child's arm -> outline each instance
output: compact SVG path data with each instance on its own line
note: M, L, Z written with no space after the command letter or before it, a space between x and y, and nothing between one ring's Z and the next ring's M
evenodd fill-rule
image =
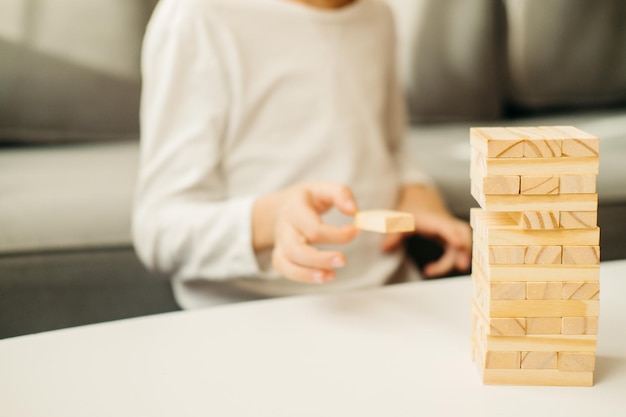
M261 197L255 203L253 211L253 245L256 252L272 248L272 266L286 277L293 280L312 283L322 283L334 280L334 269L345 265L346 260L344 255L337 251L322 251L310 245L315 244L342 244L351 241L358 233L353 225L339 227L322 223L320 215L334 206L345 214L354 215L357 210L356 202L348 187L325 183L309 183L296 185L281 191Z

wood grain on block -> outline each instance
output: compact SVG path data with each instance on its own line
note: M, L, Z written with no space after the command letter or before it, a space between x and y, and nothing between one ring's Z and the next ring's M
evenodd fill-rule
M593 371L595 368L595 353L591 352L559 352L558 357L558 369L561 371L573 371L577 372L586 371Z
M562 263L572 265L585 264L587 265L600 263L600 248L597 244L592 246L563 246L563 250Z
M524 154L524 138L510 131L503 127L476 127L470 129L470 141L472 146L484 155L494 158L505 157L514 157L521 158Z
M554 129L563 135L562 144L562 157L599 156L599 141L598 137L571 126L555 126Z
M558 335L562 333L562 319L559 317L536 317L532 318L526 318L526 333L529 335Z
M557 352L541 351L525 351L521 353L521 365L520 363L522 369L557 369Z
M527 246L525 249L525 264L561 264L561 256L562 246Z
M592 210L590 211L561 211L559 214L559 227L566 229L572 229L595 228L597 225L597 210Z
M496 336L522 336L526 334L526 318L490 318L489 321L489 332L488 334Z
M525 252L525 246L488 246L489 258L489 264L524 264Z
M508 245L543 246L550 246L565 245L572 246L599 245L599 229L568 229L546 230L522 230L512 217L506 213L500 212L493 212L477 209L470 209L470 223L474 231L486 244L491 246Z
M596 193L596 183L597 175L560 175L559 194L583 194Z
M561 151L562 141L559 139L537 139L533 140L526 140L524 144L524 158L556 158L561 157L562 149Z
M526 195L554 195L559 194L559 176L521 176L520 193Z
M400 233L413 231L415 226L415 222L412 214L403 212L388 210L371 210L358 212L355 217L355 223L356 227L362 230L384 233Z
M598 316L599 312L599 300L491 300L488 313L490 317L495 318L520 317L555 317L578 316Z
M517 281L538 282L549 281L547 282L594 281L598 281L600 272L600 265L525 265L521 266L497 265L485 265L483 268L474 262L472 267L477 269L488 281Z
M526 282L494 282L490 284L490 298L493 300L522 300L526 299Z
M484 384L491 385L523 385L546 386L583 386L588 387L593 386L593 372L563 372L556 369L484 369L482 372L482 380Z
M562 299L567 300L595 300L599 299L599 282L564 282L562 290Z
M476 180L472 179L472 181L478 182L478 185L482 194L491 195L517 195L520 191L520 176L487 176L485 177L477 178Z
M599 167L599 160L598 156L588 157L556 158L489 158L479 153L473 156L472 161L475 165L473 172L478 169L486 176L510 175L531 176L554 175L597 175Z
M558 281L556 282L526 282L527 289L526 294L527 299L532 300L559 300L563 298L563 282Z
M550 230L559 228L559 213L552 211L526 211L520 212L509 213L511 216L522 229L529 230Z
M547 335L530 335L527 330L527 335L523 336L486 336L486 347L491 350L498 351L555 351L560 352L564 351L583 352L595 352L597 345L597 335L565 335L561 334Z
M487 351L485 361L485 369L520 369L520 352L504 351L506 352L491 351Z
M589 317L562 317L562 328L561 333L565 335L597 335L598 331L598 317L591 316Z
M550 195L486 195L480 194L476 188L472 187L472 195L483 209L491 211L508 212L518 212L537 211L538 207L542 211L569 211L573 212L588 211L596 211L598 206L598 201L597 194L572 194Z

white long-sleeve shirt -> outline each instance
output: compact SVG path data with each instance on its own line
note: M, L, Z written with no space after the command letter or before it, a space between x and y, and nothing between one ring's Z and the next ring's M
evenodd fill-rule
M382 285L398 270L404 258L402 251L386 255L379 250L380 235L364 232L350 244L339 247L347 256L347 266L337 271L337 281L322 286L286 281L269 267L270 253L255 254L252 245L252 205L259 196L305 180L349 184L361 209L394 208L401 185L428 181L403 152L404 128L404 108L396 80L393 21L388 7L378 0L361 0L334 11L316 9L286 0L160 0L145 35L142 64L143 88L141 107L141 159L133 222L134 243L141 260L149 267L171 274L176 299L184 309L212 304L213 291L247 292L273 296L354 289ZM344 224L353 220L333 210L323 220L335 224Z

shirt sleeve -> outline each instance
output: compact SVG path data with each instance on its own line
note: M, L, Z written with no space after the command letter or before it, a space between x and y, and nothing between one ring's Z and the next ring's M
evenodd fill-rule
M139 171L133 215L133 239L138 256L149 268L161 271L183 280L194 279L222 280L258 276L259 269L252 246L251 212L255 197L229 198L220 164L228 120L229 96L219 48L219 32L210 15L193 9L194 1L164 1L157 6L145 35L142 56L141 140Z

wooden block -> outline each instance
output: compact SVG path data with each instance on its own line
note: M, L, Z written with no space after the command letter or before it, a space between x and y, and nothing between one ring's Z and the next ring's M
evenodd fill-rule
M598 281L600 269L598 265L524 265L520 266L514 265L491 265L479 266L477 262L473 262L472 269L476 270L476 274L480 274L489 281L516 281L539 282L545 281L550 282L561 281L565 282L576 281Z
M520 191L520 176L487 176L471 181L478 181L481 188L481 193L488 195L517 195Z
M575 194L596 193L596 175L562 175L559 180L559 194Z
M502 157L523 157L524 153L524 138L502 127L470 128L470 139L471 145L483 154L489 157L497 158Z
M494 282L490 284L490 300L522 300L526 299L526 282Z
M599 156L599 139L595 136L571 126L554 126L553 129L559 132L563 135L562 144L562 157L568 157L593 156Z
M527 290L527 299L532 300L555 300L562 299L563 293L563 282L526 282Z
M529 246L525 248L524 264L561 264L561 254L562 246Z
M493 318L489 320L489 332L488 334L496 336L522 336L526 334L526 318ZM560 327L560 319L559 321L559 329Z
M525 176L558 175L597 175L599 167L599 160L598 156L588 157L554 158L489 158L479 153L474 155L471 161L474 165L473 172L480 172L486 176L513 175Z
M522 176L520 181L520 193L526 195L555 195L559 194L559 176Z
M524 157L529 158L557 158L561 156L562 150L561 151L562 143L561 139L537 139L535 140L526 140L524 143Z
M577 372L586 371L593 371L595 368L595 353L591 352L558 352L558 369L561 371L573 371Z
M599 228L591 229L568 229L546 230L526 230L499 228L492 227L487 230L487 234L482 236L488 245L516 245L539 246L555 246L561 243L568 245L585 246L599 245L600 233Z
M525 246L488 246L489 258L489 264L524 264L525 250Z
M355 217L355 224L358 229L369 231L383 233L400 233L413 231L415 226L415 221L412 214L403 212L388 210L370 210L358 212Z
M521 362L520 367L523 369L557 369L557 352L525 351L521 353Z
M597 210L591 211L560 211L559 224L560 228L569 229L596 228L597 224Z
M572 246L599 245L599 229L568 229L546 230L522 230L512 217L506 213L493 212L477 209L470 209L470 223L475 233L488 245L515 245L538 246L550 246L565 245Z
M486 369L481 371L483 383L489 385L524 385L547 386L593 386L593 372L563 372L553 369Z
M536 196L526 195L482 195L472 186L472 195L484 210L503 212L521 212L536 211L539 206L544 211L568 211L572 212L589 211L596 211L598 206L597 194L579 194L545 195Z
M599 282L567 282L563 283L562 298L565 300L595 300L599 299Z
M525 212L516 213L514 218L517 219L518 224L525 230L551 230L559 228L559 213L551 211L523 211Z
M532 335L528 334L524 336L498 336L486 335L486 346L489 350L500 351L539 351L562 352L566 351L583 352L595 352L597 345L597 335L551 335Z
M489 304L489 316L493 318L524 317L553 317L586 316L599 316L599 300L491 300Z
M562 317L562 334L567 335L597 335L598 329L598 317Z
M510 352L512 351L505 352L491 351L487 351L485 361L485 369L520 369L520 352Z
M562 319L559 317L536 317L532 318L526 318L526 333L530 335L549 335L547 334L557 335L562 333Z
M600 249L598 245L591 246L563 246L563 250L562 263L571 265L584 264L588 265L600 263Z

